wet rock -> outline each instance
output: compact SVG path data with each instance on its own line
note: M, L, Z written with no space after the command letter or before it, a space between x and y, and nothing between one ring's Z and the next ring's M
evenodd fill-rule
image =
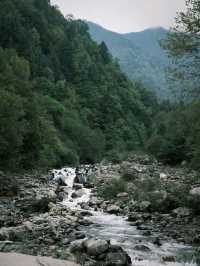
M83 189L79 189L81 190L78 190L72 193L72 198L77 198L82 197L85 193Z
M105 260L105 265L108 266L112 265L113 266L126 266L131 265L131 259L128 255L121 247L116 246L115 246L112 247L111 245L110 250L107 254Z
M84 210L83 209L80 213L80 216L84 217L87 216L92 216L93 215L90 211Z
M67 198L67 194L64 192L59 192L57 196L59 201L61 201L61 202Z
M192 242L194 243L192 244L198 244L199 246L200 242L200 234L196 234L193 238Z
M173 256L169 256L171 255L162 257L162 261L165 262L176 262L176 258Z
M107 212L111 214L118 214L120 211L120 207L116 205L112 205L107 207Z
M96 186L92 183L90 183L86 182L84 185L85 188L91 189L95 187Z
M152 234L150 230L146 230L148 231L143 231L142 234L144 236L151 236L151 234Z
M127 221L132 222L136 222L137 221L137 217L136 216L131 214L130 216L129 214Z
M87 236L83 233L81 232L74 232L73 236L74 234L74 238L80 240L78 239L83 239Z
M55 203L56 199L55 197L39 196L41 197L36 198L32 198L24 199L21 205L21 210L28 213L40 212L43 213L48 211L49 209L49 204L51 203Z
M153 244L159 247L163 245L162 244L161 240L157 237L153 240Z
M143 252L150 252L151 250L148 246L142 245L136 245L134 248L135 250Z
M140 224L138 224L137 227L138 230L144 231L147 230L145 231L150 230L151 230L151 227L146 225Z
M85 184L87 180L87 176L86 175L77 173L75 178L75 182L81 184Z
M80 239L82 240L76 240L72 242L71 241L70 250L72 253L77 253L77 252L79 253L83 251L84 251L84 240Z
M83 185L79 183L74 183L73 185L73 189L78 190L83 188Z
M84 242L84 245L86 249L86 253L89 255L93 256L97 256L107 251L109 247L109 245L107 241L106 240L90 239L89 239Z

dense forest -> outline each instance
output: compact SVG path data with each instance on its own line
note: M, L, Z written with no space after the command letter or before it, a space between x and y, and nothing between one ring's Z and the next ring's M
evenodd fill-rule
M186 2L186 11L178 14L175 22L176 22L175 26L168 35L167 39L162 41L162 47L168 52L169 56L173 59L174 63L171 67L170 72L170 79L174 81L174 91L178 97L176 100L176 104L167 105L163 103L162 109L154 120L154 132L148 143L150 151L166 162L175 164L184 161L188 162L194 167L199 169L200 163L200 78L199 74L200 50L200 26L199 22L200 10L200 4L199 0L190 0ZM176 87L176 83L179 85Z
M90 37L87 24L70 16L64 18L56 6L51 6L49 0L1 0L0 5L0 96L1 101L0 110L0 169L31 169L41 167L57 167L68 164L93 163L105 157L112 157L122 153L144 147L146 140L151 134L150 126L154 111L152 105L157 106L155 97L149 93L139 84L130 82L121 71L118 64L109 53L105 43L97 44Z
M56 6L51 6L49 0L1 0L0 5L0 149L0 170L14 170L59 167L63 165L76 165L80 163L95 163L104 158L119 158L125 153L138 150L150 152L165 162L175 164L184 161L192 162L193 166L198 167L200 155L200 116L199 89L199 73L198 69L199 49L199 22L200 6L199 1L187 1L188 10L185 14L181 13L177 19L177 26L169 35L162 45L176 61L172 70L173 77L178 83L182 82L182 90L180 94L186 96L175 103L164 102L158 104L156 97L139 83L130 81L121 71L117 60L113 58L104 42L97 44L90 36L88 26L85 22L75 19L71 16L64 17Z

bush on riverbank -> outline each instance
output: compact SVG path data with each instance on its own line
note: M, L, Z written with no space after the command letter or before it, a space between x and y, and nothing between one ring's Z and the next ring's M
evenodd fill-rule
M200 196L191 196L189 192L192 186L198 178L194 175L190 175L190 177L182 180L172 181L174 180L162 180L159 175L150 176L147 174L138 174L139 176L135 175L133 170L131 171L122 172L121 178L118 179L114 178L109 181L104 183L97 186L98 190L98 195L106 200L114 200L123 205L123 206L127 206L130 210L143 211L157 212L162 213L168 213L178 208L185 207L191 209L194 214L200 214ZM120 192L127 192L129 197L117 197Z
M0 172L0 197L9 197L17 195L17 194L19 191L19 185L16 178L15 177L6 175L2 172Z
M110 182L98 188L98 192L99 196L107 200L110 200L116 197L119 193L127 191L126 184L123 180L119 179L113 178Z

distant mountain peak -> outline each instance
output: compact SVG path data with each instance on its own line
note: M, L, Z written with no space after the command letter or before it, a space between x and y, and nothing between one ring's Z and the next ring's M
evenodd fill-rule
M86 22L89 26L93 27L91 26L98 27L99 29L101 28L102 30L106 30L106 31L122 35L134 34L147 32L153 31L168 32L168 30L162 26L160 26L150 27L143 30L134 32L135 31L125 33L121 33L108 29L105 27L96 23L97 22L87 21L86 19Z
M93 39L99 43L104 41L109 49L113 56L119 59L119 62L123 71L127 74L130 79L138 81L142 81L145 86L155 91L159 97L164 97L170 92L167 92L168 88L167 80L165 74L165 67L169 65L169 60L166 53L160 46L159 41L165 38L167 34L168 30L161 26L149 28L139 32L133 32L122 34L108 30L101 26L97 24L92 22L88 22L89 30L91 35Z

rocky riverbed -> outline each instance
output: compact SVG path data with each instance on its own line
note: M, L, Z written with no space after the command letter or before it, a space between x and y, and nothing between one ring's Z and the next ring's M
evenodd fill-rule
M113 265L122 266L130 265L132 260L133 265L185 265L184 261L195 265L192 249L190 245L198 245L199 241L200 230L198 216L189 206L175 208L176 206L154 210L152 206L153 202L144 197L134 199L137 187L133 180L158 179L164 184L184 184L186 180L190 180L188 192L191 197L197 196L198 190L197 173L187 169L166 167L147 157L136 157L120 164L104 164L98 165L80 175L74 172L69 175L68 168L54 173L54 181L51 174L41 175L41 174L17 176L8 176L1 172L0 177L2 181L0 204L0 252L14 252L37 256L44 256L62 259L78 263L82 265ZM105 192L105 188L112 183L114 179L119 181L126 172L126 186L116 191L109 197ZM159 192L163 200L156 198L156 203L159 199L159 206L166 203L168 191L161 190L159 182ZM12 182L7 181L18 179L18 185L7 189ZM89 182L79 177L89 175ZM157 193L153 187L150 192ZM144 188L144 193L150 193ZM73 175L73 182L69 180Z

